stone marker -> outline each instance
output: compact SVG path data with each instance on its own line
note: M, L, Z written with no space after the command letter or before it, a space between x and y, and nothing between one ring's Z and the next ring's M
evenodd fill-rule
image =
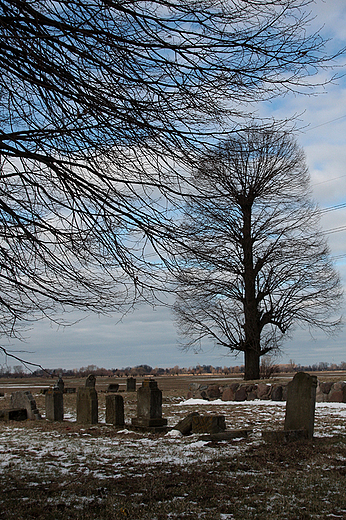
M220 432L225 431L226 427L225 421L225 417L221 415L208 415L204 416L196 415L192 417L192 433L206 433L215 434Z
M62 376L60 376L57 382L56 387L59 390L63 393L64 393L64 382L62 378L60 377Z
M121 395L108 394L106 397L106 423L111 424L115 426L122 427L124 426L124 401Z
M69 394L76 393L76 388L74 387L67 387L69 388L64 388L64 393Z
M63 409L63 391L56 387L52 388L49 388L45 394L46 419L49 421L59 421L59 422L63 421L64 410Z
M77 394L77 422L84 424L98 424L98 400L97 393L95 389L95 385L96 379L94 375L89 375L86 380L84 388L80 387Z
M136 379L132 377L128 378L127 379L127 386L126 391L129 392L135 392L136 390Z
M25 409L2 409L4 410L0 410L0 420L5 421L12 421L10 420L17 421L23 421L27 419L27 410Z
M288 385L284 431L295 430L303 430L307 431L307 437L311 439L313 437L315 408L316 397L317 377L303 372L298 372L293 379Z
M117 383L112 383L108 385L107 392L118 392L119 390L119 384Z
M41 416L38 409L37 410L36 402L32 395L30 391L18 391L11 394L11 409L26 409L27 413L27 418L30 420L40 420Z
M249 434L253 432L253 430L251 429L238 429L240 430L235 430L223 431L206 435L202 435L199 439L203 440L222 441L235 439L242 438L246 438Z
M197 412L193 412L189 414L185 417L185 418L179 421L173 428L174 430L178 430L179 431L184 435L190 435L192 432L192 419L194 416L198 416L200 414Z
M144 380L141 387L137 390L137 417L132 419L132 426L139 429L157 432L167 430L167 420L162 418L162 393L159 389L155 380Z

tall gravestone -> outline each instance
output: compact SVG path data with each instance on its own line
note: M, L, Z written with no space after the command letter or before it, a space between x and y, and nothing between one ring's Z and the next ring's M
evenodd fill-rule
M124 401L122 396L117 394L106 394L106 424L112 424L118 427L124 427Z
M64 410L63 408L63 404L64 382L60 376L55 387L48 389L45 395L46 419L50 421L63 421Z
M130 378L127 378L127 386L126 388L127 392L135 392L136 390L136 379L132 377L128 377Z
M96 379L94 375L89 375L86 380L85 387L78 388L77 399L77 422L84 424L98 424L98 400L97 393L95 387Z
M137 390L137 417L132 419L132 425L136 428L152 431L165 431L167 426L167 420L162 418L162 391L158 388L156 380L144 380L141 387Z
M284 430L306 430L308 439L313 437L314 425L315 407L316 397L317 377L303 372L298 372L293 379L288 385L287 396L285 420Z

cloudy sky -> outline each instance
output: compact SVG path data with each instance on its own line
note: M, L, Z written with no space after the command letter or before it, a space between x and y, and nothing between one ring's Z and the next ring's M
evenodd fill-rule
M76 314L77 323L70 327L59 327L46 321L37 322L25 335L25 343L2 341L7 349L31 351L21 356L49 368L76 368L93 364L100 367L117 368L142 364L165 367L178 365L182 367L194 366L198 364L211 364L215 366L228 366L244 363L241 355L235 359L224 349L205 348L203 352L183 352L178 345L178 337L170 312L167 308L154 308L142 306L119 322L119 316L99 317L94 315ZM346 79L342 78L328 85L319 96L289 96L273 103L263 104L259 109L261 115L283 118L299 113L298 124L301 129L298 138L305 151L310 171L314 197L322 208L329 208L346 203ZM279 362L287 362L292 358L296 363L309 364L325 361L339 363L346 360L346 326L337 337L330 338L318 333L313 337L306 331L296 330L291 340L287 341ZM316 18L313 23L316 28L323 26L322 34L333 39L329 44L330 51L346 46L346 5L344 0L318 0L313 8ZM325 212L322 217L322 227L328 234L329 244L338 269L346 287L346 207ZM341 68L335 71L341 75L346 72L346 55L338 61ZM329 71L320 73L321 81L329 75ZM8 360L9 365L17 364ZM6 361L0 357L0 362Z

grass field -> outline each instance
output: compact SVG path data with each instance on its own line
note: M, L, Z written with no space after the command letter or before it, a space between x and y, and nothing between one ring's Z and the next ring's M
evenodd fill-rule
M226 415L227 428L251 428L254 433L247 438L230 441L208 442L196 435L181 437L175 430L164 435L135 433L129 429L130 418L136 416L136 395L124 392L126 427L119 431L105 424L105 390L111 379L97 379L100 424L92 426L76 425L76 395L64 395L65 419L64 423L49 423L45 421L0 423L0 519L131 519L135 520L188 519L222 520L233 519L346 519L346 404L320 403L316 407L315 436L313 440L279 444L264 444L261 435L262 430L283 429L285 403L262 401L235 403L186 401L185 396L191 379L180 377L158 378L159 387L163 389L163 414L171 427L193 410L205 414L214 413ZM44 398L39 389L51 382L39 380L28 383L40 410L44 414ZM8 406L10 394L18 382L1 380L0 386L7 395L0 399L0 408ZM65 386L79 386L84 381L68 380Z

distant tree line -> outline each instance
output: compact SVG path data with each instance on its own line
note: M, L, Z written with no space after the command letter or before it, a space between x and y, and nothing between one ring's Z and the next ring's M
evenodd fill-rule
M198 365L194 367L183 368L176 366L170 368L152 367L145 364L133 367L117 368L108 369L104 368L100 368L95 365L90 365L76 369L61 369L63 368L41 370L39 369L28 373L22 365L10 366L6 365L0 366L0 378L22 378L47 377L48 372L54 378L61 376L64 377L75 377L77 378L86 377L90 374L100 377L140 377L147 376L158 377L163 376L215 374L222 375L243 374L245 369L245 365L241 365L226 367L227 366ZM287 364L277 364L269 363L266 359L261 368L261 377L266 378L278 373L301 372L317 372L346 370L346 362L344 361L339 364L325 362L321 362L310 365L305 365L297 364L292 361Z

